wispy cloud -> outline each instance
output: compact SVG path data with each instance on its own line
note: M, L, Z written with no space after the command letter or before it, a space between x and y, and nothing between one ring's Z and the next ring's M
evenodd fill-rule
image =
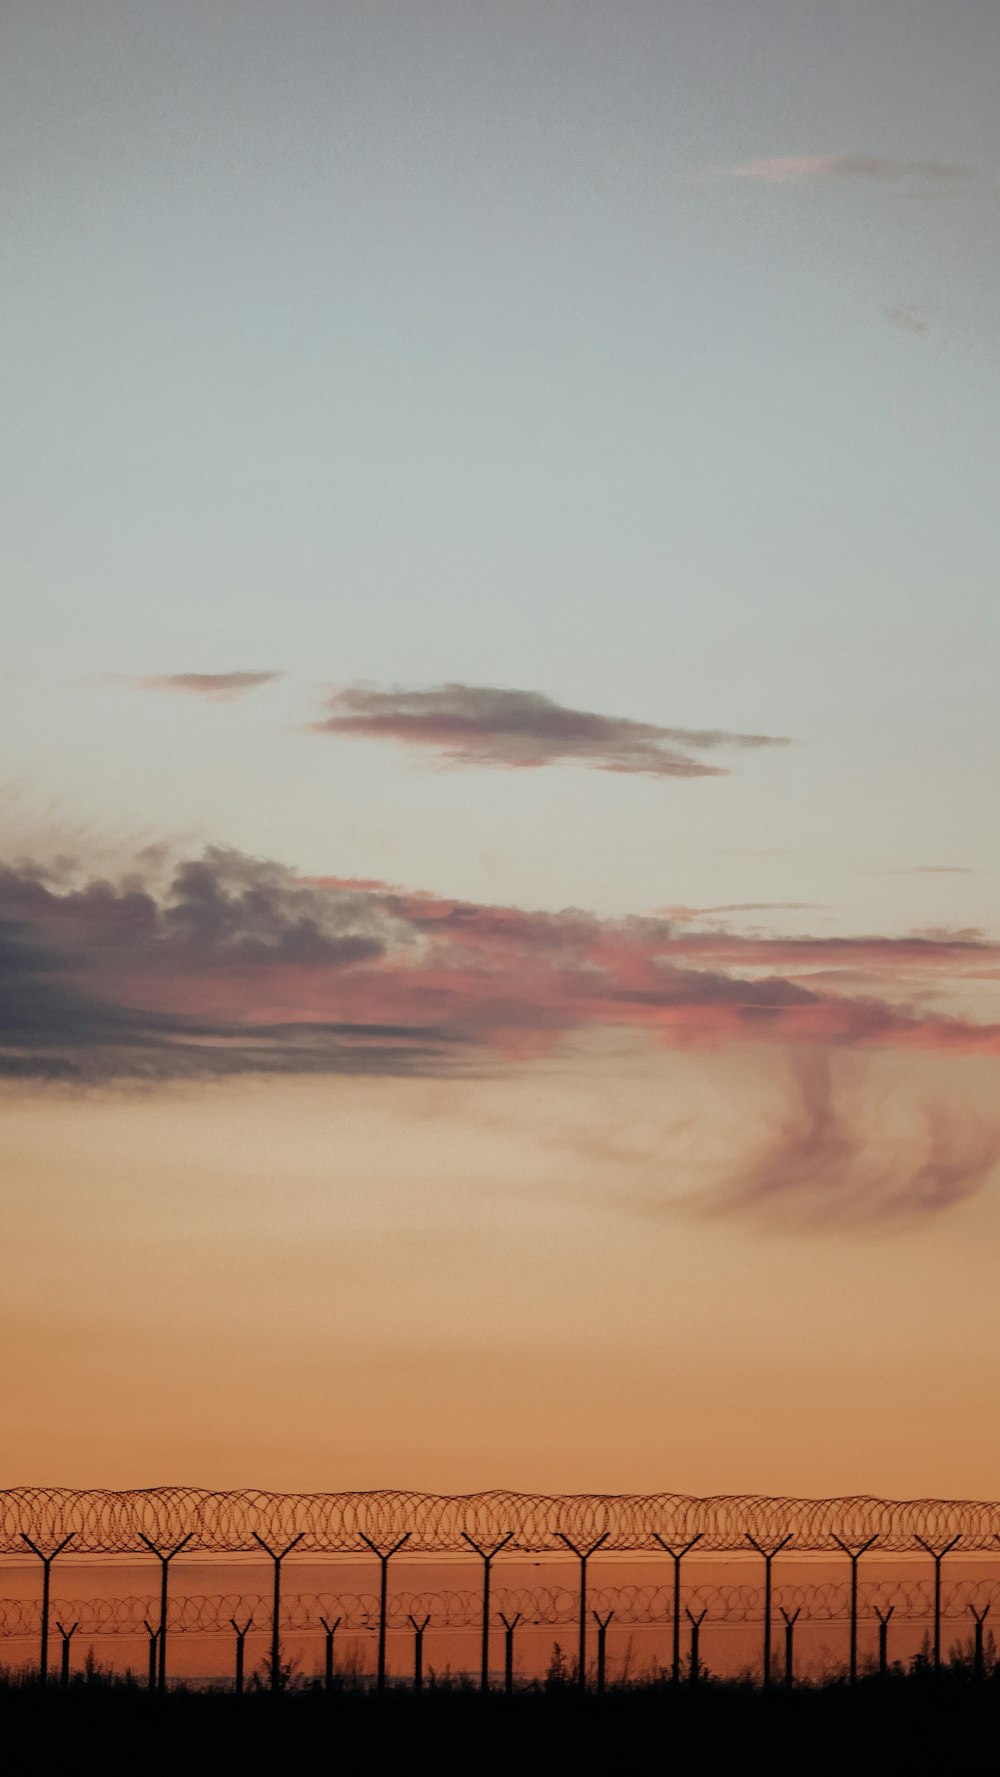
M975 867L940 864L925 864L917 866L906 867L887 872L886 874L903 876L918 875L965 875L980 874Z
M928 938L938 941L955 941L989 945L989 940L983 928L970 926L962 927L936 925L916 929L912 935L918 938Z
M667 917L678 922L689 922L709 917L758 912L815 911L820 904L809 902L774 902L762 901L711 905L694 907L681 904L664 907L661 911Z
M355 684L330 694L327 715L310 728L325 735L385 740L427 751L454 765L523 768L576 764L608 772L684 778L720 775L726 768L694 756L722 749L754 749L787 744L786 737L665 726L566 707L537 692L452 683L426 689L384 689Z
M890 324L900 330L919 335L927 334L930 324L922 310L917 305L889 305L883 307L882 313Z
M905 1047L1000 1054L1000 1026L928 1010L929 996L948 984L993 979L1000 973L1000 947L972 934L792 938L687 929L660 918L601 919L579 911L539 912L299 876L284 867L216 848L177 866L165 887L95 880L72 886L25 867L0 870L0 1074L86 1080L208 1078L232 1072L438 1072L532 1057L586 1030L631 1029L670 1045L746 1043Z
M232 699L274 682L284 675L278 670L261 671L236 671L220 673L189 672L133 677L126 681L136 688L150 691L186 694L219 701Z
M969 164L930 160L911 160L882 155L854 154L828 154L805 156L776 156L750 160L724 169L726 176L761 183L795 185L841 180L853 180L886 183L918 181L948 187L969 185L978 178L978 170Z
M884 1113L873 1121L838 1083L830 1051L819 1049L793 1051L780 1117L762 1149L699 1207L725 1210L744 1209L782 1225L839 1227L905 1223L949 1208L980 1191L1000 1162L1000 1125L970 1111L924 1103L922 1116L906 1130L884 1128Z

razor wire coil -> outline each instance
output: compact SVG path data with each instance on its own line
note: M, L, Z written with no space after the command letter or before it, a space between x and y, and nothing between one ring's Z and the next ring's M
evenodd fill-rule
M364 1549L366 1540L387 1549L407 1534L407 1553L466 1553L469 1540L488 1547L510 1533L510 1551L565 1554L564 1538L583 1548L602 1538L605 1552L653 1551L663 1542L680 1547L697 1537L699 1553L733 1553L747 1548L749 1537L766 1549L788 1537L795 1553L836 1552L843 1543L855 1548L871 1538L881 1553L914 1552L924 1543L937 1547L956 1538L957 1552L996 1548L1000 1534L1000 1503L934 1500L893 1501L864 1496L811 1499L794 1497L576 1494L559 1496L497 1491L460 1495L388 1491L290 1494L250 1490L219 1492L181 1486L138 1491L84 1490L24 1486L0 1491L0 1553L22 1553L25 1534L42 1547L51 1547L71 1535L73 1553L127 1554L143 1552L146 1538L165 1552L189 1535L188 1552L255 1552L258 1538L279 1549L299 1537L299 1553L346 1553Z

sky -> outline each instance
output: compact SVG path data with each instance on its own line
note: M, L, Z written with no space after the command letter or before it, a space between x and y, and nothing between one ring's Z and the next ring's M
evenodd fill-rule
M1000 930L997 923L997 405L1000 14L990 0L615 0L292 0L8 1L0 17L3 397L1 566L7 588L0 704L0 1111L4 1484L217 1486L993 1495L1000 1451L992 1394L1000 1204Z

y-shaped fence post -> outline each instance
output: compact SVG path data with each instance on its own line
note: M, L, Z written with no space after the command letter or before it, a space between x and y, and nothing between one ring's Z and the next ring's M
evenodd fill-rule
M895 1607L890 1605L884 1614L876 1605L874 1609L879 1621L879 1676L881 1680L888 1676L888 1626Z
M697 1685L700 1675L699 1648L699 1639L701 1625L707 1613L707 1606L696 1616L686 1607L686 1614L691 1626L689 1680L692 1686Z
M587 1564L591 1556L608 1540L609 1532L604 1532L586 1551L576 1547L564 1533L559 1531L559 1537L580 1562L579 1646L578 1651L578 1684L581 1692L585 1691L587 1683L586 1660L587 1587Z
M47 1556L26 1533L21 1532L22 1539L29 1548L41 1560L43 1571L42 1595L41 1638L39 1670L40 1683L43 1687L47 1684L50 1598L50 1577L52 1563L73 1539L74 1533L69 1533Z
M157 1689L157 1663L158 1631L144 1616L143 1623L149 1638L148 1661L148 1689L151 1693Z
M410 1538L410 1532L405 1533L389 1550L383 1551L363 1532L359 1532L361 1539L380 1561L380 1601L376 1691L380 1697L385 1691L386 1671L386 1639L388 1584L388 1563Z
M794 1682L794 1626L799 1616L801 1607L797 1607L791 1615L782 1606L781 1613L785 1623L785 1656L784 1679L785 1687L791 1689Z
M607 1629L614 1616L614 1612L610 1610L604 1618L595 1610L593 1614L598 1631L597 1666L597 1695L602 1698L605 1692L606 1674L606 1645Z
M413 1628L415 1637L414 1648L414 1670L413 1687L415 1692L419 1693L423 1686L423 1641L424 1633L430 1621L430 1612L419 1622L411 1613L408 1619Z
M508 1532L489 1550L481 1546L463 1531L463 1538L482 1560L484 1570L483 1591L480 1691L484 1693L489 1689L489 1646L491 1569L493 1558L511 1541L513 1533Z
M271 1548L254 1530L252 1535L274 1564L270 1677L270 1688L272 1693L277 1693L281 1684L280 1661L280 1605L281 1567L285 1558L304 1537L305 1532L300 1532L280 1551Z
M991 1608L988 1603L980 1613L973 1605L969 1606L975 1625L974 1634L975 1638L974 1655L974 1676L978 1682L985 1678L985 1664L983 1640L983 1624Z
M772 1606L772 1563L775 1556L792 1540L791 1533L786 1534L769 1552L747 1532L747 1540L765 1562L764 1632L763 1657L763 1688L769 1688L771 1680L771 1628Z
M334 1673L334 1639L336 1631L342 1620L341 1616L336 1617L331 1624L325 1617L321 1615L319 1619L325 1633L325 1688L328 1692L333 1689Z
M245 1638L253 1622L253 1617L252 1613L245 1624L241 1627L234 1618L229 1618L236 1635L235 1673L234 1682L234 1693L242 1696L244 1689Z
M505 1694L508 1698L513 1694L514 1634L517 1625L522 1618L519 1610L510 1620L503 1613L499 1613L499 1620L503 1623L505 1632Z
M68 1627L57 1619L56 1625L61 1637L61 1660L60 1683L63 1691L68 1690L70 1678L70 1645L74 1634L79 1626L78 1620Z
M666 1542L658 1532L654 1532L654 1538L664 1551L671 1555L674 1564L673 1581L673 1627L672 1650L672 1681L675 1687L680 1684L680 1564L685 1555L689 1553L702 1538L702 1533L698 1533L681 1548L675 1548Z
M167 1633L168 1590L168 1574L169 1566L174 1557L192 1540L193 1532L188 1533L169 1551L161 1551L144 1533L139 1532L140 1539L161 1562L161 1578L160 1621L158 1635L158 1689L163 1692L166 1687L166 1655Z
M858 1606L858 1563L860 1558L878 1540L875 1534L854 1550L834 1532L833 1539L851 1561L850 1635L849 1654L849 1683L854 1684L857 1678Z
M935 1674L940 1672L941 1654L941 1564L944 1556L952 1550L961 1539L961 1535L956 1535L938 1551L918 1535L915 1539L920 1545L933 1559L935 1571L934 1596L934 1631L933 1662Z

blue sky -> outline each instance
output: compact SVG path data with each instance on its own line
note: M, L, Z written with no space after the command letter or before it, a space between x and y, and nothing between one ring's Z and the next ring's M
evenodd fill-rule
M10 599L5 737L12 770L93 814L201 830L315 868L344 866L486 893L472 850L502 853L508 895L621 907L670 898L738 899L730 866L680 863L683 847L799 850L817 861L781 899L816 898L815 871L996 861L982 818L996 647L995 425L998 150L992 75L1000 24L991 5L913 5L316 5L12 6L5 10L1 131L7 177L5 563ZM742 767L733 782L676 786L551 782L433 782L371 748L294 737L320 682L453 680L536 688L572 705L670 723L788 732L802 750ZM170 721L146 699L69 688L77 676L260 667L292 674L273 702ZM970 183L846 178L783 184L724 175L762 157L855 153L974 168ZM569 869L544 853L559 810L591 817L603 844L572 840ZM887 320L888 308L915 311L924 334Z

